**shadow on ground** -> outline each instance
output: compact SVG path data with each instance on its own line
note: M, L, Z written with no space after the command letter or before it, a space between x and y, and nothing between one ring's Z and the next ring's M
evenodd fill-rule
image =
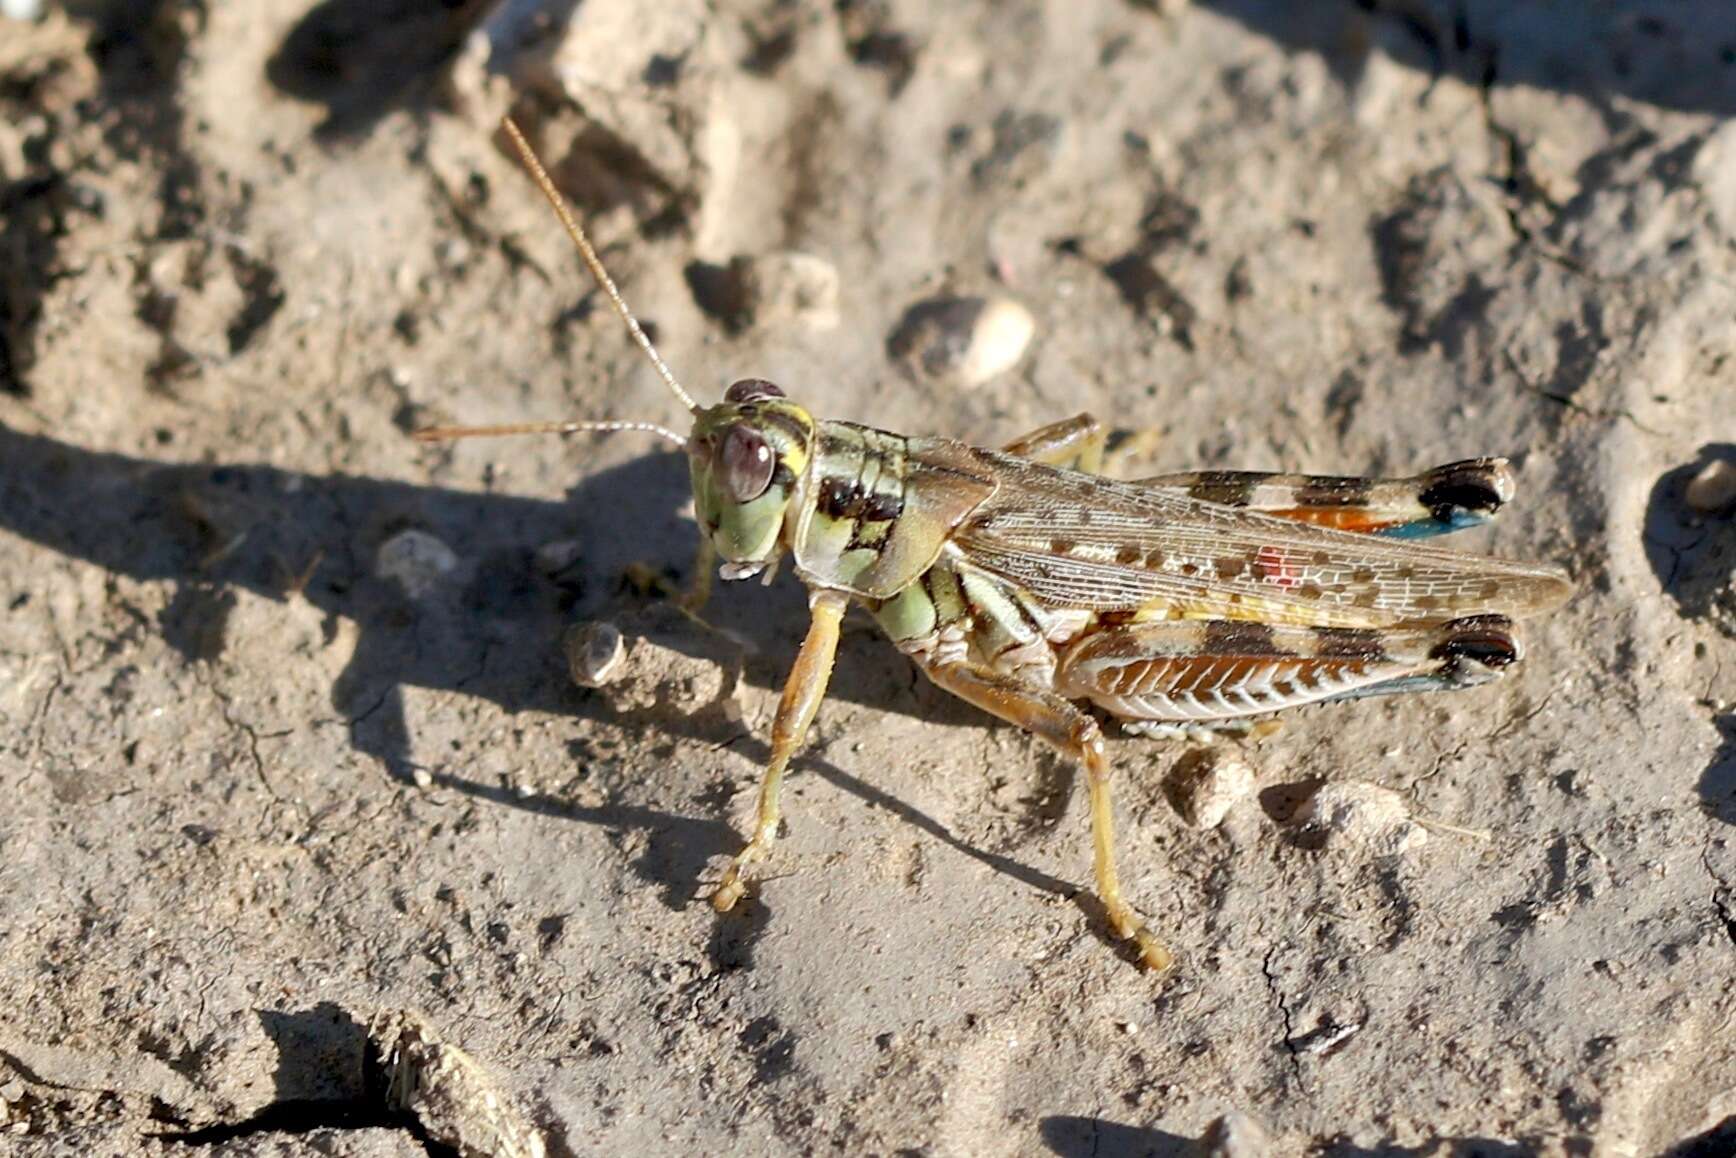
M426 1144L413 1117L388 1110L386 1099L370 1086L367 1073L368 1031L345 1010L328 1001L302 1011L259 1010L256 1016L278 1052L273 1101L249 1118L178 1132L164 1132L157 1137L185 1145L220 1145L255 1135L299 1135L321 1130L362 1130L374 1128L405 1128ZM455 1154L450 1148L442 1147L430 1153Z
M559 665L558 636L579 593L577 578L538 570L533 558L537 546L586 536L582 511L609 512L610 522L645 528L668 525L687 494L684 466L676 454L649 455L591 478L564 503L336 475L311 476L255 464L181 466L86 450L0 427L0 529L130 579L173 583L171 600L154 625L168 643L192 660L215 660L223 654L237 587L277 600L305 599L328 617L328 638L346 618L360 628L354 654L332 689L332 704L350 724L352 744L402 777L411 773L400 689L406 685L478 695L512 712L532 710L586 714L600 709L568 680ZM463 578L414 603L396 584L374 576L374 554L380 543L409 529L423 530L460 549Z
M1449 74L1479 88L1526 87L1574 94L1606 109L1617 95L1679 110L1729 115L1736 112L1736 25L1730 21L1727 0L1618 0L1597 4L1563 4L1506 0L1330 0L1302 5L1284 0L1197 0L1201 4L1290 49L1317 53L1344 79L1353 83L1361 73L1373 37L1401 64L1436 77Z
M312 476L255 464L173 465L85 449L0 427L0 530L132 580L171 583L174 592L152 627L188 659L210 661L223 656L237 588L275 600L304 599L326 616L328 638L345 618L358 627L353 655L331 689L333 707L349 724L351 745L403 781L415 776L401 690L408 685L481 697L511 712L536 711L615 720L610 706L570 683L557 643L581 595L578 578L537 567L536 547L561 540L611 541L610 528L672 526L689 493L686 467L679 454L651 454L590 477L562 503L338 475ZM738 848L740 837L723 819L695 819L625 802L588 805L431 771L434 784L495 804L611 828L644 829L652 838L634 871L663 890L663 903L678 909L690 902L708 863ZM1003 855L973 847L931 817L812 753L797 762L836 787L919 828L932 837L1029 887L1075 899L1101 931L1104 919L1091 894ZM462 580L421 601L410 601L396 584L374 576L373 562L379 543L413 528L463 548ZM846 661L832 686L836 695L887 710L920 710L925 718L990 727L989 718L938 692L903 692L918 682L851 675ZM769 756L762 739L706 718L658 717L659 730L728 748L759 765ZM746 916L724 920L710 953L719 965L744 965L769 917L757 901ZM776 654L761 665L760 682L779 681L787 658ZM794 623L802 603L754 591L784 607ZM874 638L887 663L906 663ZM26 590L14 599L14 611L35 596ZM597 512L596 533L579 512Z
M1702 447L1694 459L1665 473L1655 482L1648 500L1643 537L1647 559L1665 595L1674 602L1682 618L1706 623L1722 634L1736 636L1736 513L1709 517L1694 513L1683 500L1686 483L1713 461L1736 464L1736 444L1714 443ZM1728 825L1736 825L1736 715L1727 712L1712 719L1723 740L1699 780L1698 789L1705 810Z
M321 0L294 26L267 64L266 76L275 87L291 96L325 106L326 116L318 130L327 139L364 135L393 108L419 102L427 96L437 69L455 52L489 6L484 0Z
M1217 1125L1197 1140L1156 1128L1132 1126L1092 1117L1052 1116L1041 1120L1040 1134L1047 1147L1061 1158L1205 1158L1209 1155L1228 1153L1214 1136ZM1418 1146L1383 1145L1361 1146L1342 1138L1328 1140L1307 1151L1323 1158L1526 1158L1536 1150L1518 1143L1484 1138L1443 1138Z

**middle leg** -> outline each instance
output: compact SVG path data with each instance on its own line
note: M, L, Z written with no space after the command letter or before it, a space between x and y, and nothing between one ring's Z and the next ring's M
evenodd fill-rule
M1123 897L1115 862L1110 769L1100 729L1092 718L1061 696L1022 685L1009 677L974 665L959 663L924 668L934 684L1005 721L1026 729L1085 767L1089 791L1097 891L1115 936L1135 942L1142 965L1157 972L1167 969L1174 958Z
M1111 433L1090 413L1084 412L1070 418L1046 425L1005 445L1002 451L1044 464L1089 474L1117 474L1120 466L1128 460L1145 457L1157 446L1160 436L1156 430L1137 430L1117 439L1111 448Z
M1083 412L1071 418L1048 424L1003 446L1004 452L1048 465L1095 474L1102 470L1107 432L1092 414Z

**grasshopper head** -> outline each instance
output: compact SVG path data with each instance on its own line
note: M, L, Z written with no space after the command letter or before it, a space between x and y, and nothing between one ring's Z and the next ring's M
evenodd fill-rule
M814 433L814 420L805 409L787 400L779 388L765 380L747 379L733 383L720 404L695 411L695 423L688 445L697 520L723 562L722 574L727 578L749 578L774 562L781 550L786 514L810 456Z

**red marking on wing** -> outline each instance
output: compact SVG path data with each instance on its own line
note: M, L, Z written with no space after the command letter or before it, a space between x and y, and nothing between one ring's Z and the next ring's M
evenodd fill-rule
M1254 559L1255 568L1264 577L1280 588L1287 591L1299 586L1302 581L1299 569L1290 562L1279 548L1264 545L1256 553Z

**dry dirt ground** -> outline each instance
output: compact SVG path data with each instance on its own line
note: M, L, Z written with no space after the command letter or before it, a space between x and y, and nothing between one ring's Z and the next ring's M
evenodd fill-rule
M385 1155L547 1153L1194 1154L1226 1113L1270 1143L1217 1140L1217 1153L1444 1156L1728 1154L1736 1150L1736 522L1684 502L1685 480L1736 451L1736 33L1723 2L1072 0L416 3L412 0L87 0L0 27L0 1142L5 1154ZM723 585L707 613L726 638L669 619L622 581L636 559L685 579L694 541L681 456L634 436L419 446L406 433L428 422L679 414L606 309L494 128L509 107L525 118L669 361L704 400L744 375L772 377L820 414L992 444L1081 409L1159 436L1149 464L1399 473L1479 453L1512 455L1522 487L1509 513L1467 547L1566 566L1577 598L1530 630L1528 661L1492 688L1305 711L1239 758L1258 781L1216 829L1190 828L1173 802L1178 744L1115 739L1127 889L1180 955L1167 977L1138 973L1091 907L1084 803L1069 767L930 687L865 622L852 623L760 897L723 921L702 900L747 820L773 701L806 624L798 585ZM911 306L947 294L1005 294L1032 311L1036 335L1017 367L973 388L892 357L888 341ZM1318 839L1287 821L1321 784L1381 784L1420 822L1401 840ZM471 1057L456 1095L387 1104L382 1027L414 1025ZM629 659L636 695L574 686L560 644L569 623L603 615L652 627ZM802 300L774 292L791 268L813 281Z

